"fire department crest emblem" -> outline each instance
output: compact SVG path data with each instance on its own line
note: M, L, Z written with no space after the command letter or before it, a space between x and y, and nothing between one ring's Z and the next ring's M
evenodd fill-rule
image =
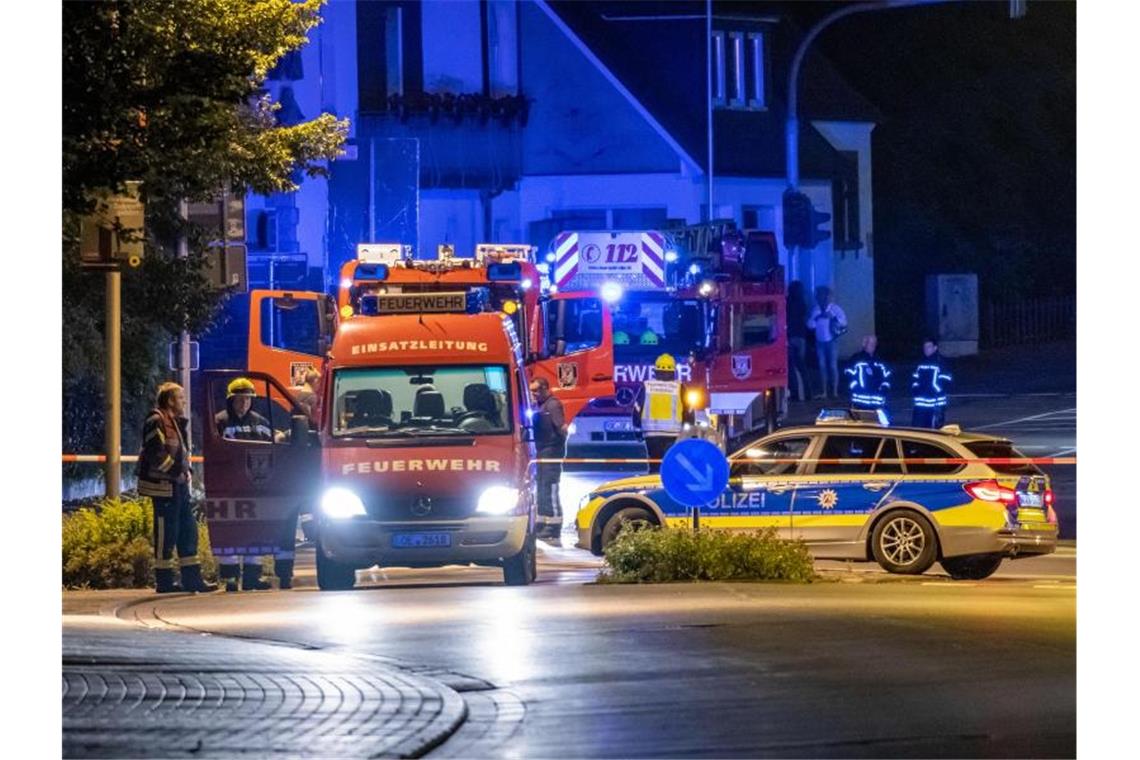
M558 365L558 379L560 387L565 388L575 387L578 382L578 366L574 363L567 362Z
M273 468L273 450L261 450L260 448L247 451L246 456L246 472L249 482L255 485L265 484L270 478Z
M835 490L830 489L826 489L821 491L818 497L818 503L821 508L827 510L833 509L836 505L838 500L838 496Z
M734 377L742 380L751 376L752 372L752 363L750 355L733 355L731 358L732 361L731 366Z

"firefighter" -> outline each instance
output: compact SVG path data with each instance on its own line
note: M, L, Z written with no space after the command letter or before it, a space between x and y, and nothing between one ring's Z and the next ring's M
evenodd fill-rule
M272 442L285 438L283 433L275 432L266 418L252 409L253 401L257 395L254 383L247 378L241 377L230 382L227 387L226 408L215 416L215 424L220 435L226 440ZM239 591L239 575L241 590L267 590L272 586L261 579L261 565L255 558L242 556L216 554L220 577L225 583L227 592ZM291 589L293 572L295 535L292 530L288 536L281 536L274 542L278 547L274 555L275 574L282 589Z
M913 412L912 423L913 427L924 427L937 429L943 426L948 399L947 388L953 377L947 372L945 361L941 355L936 338L929 338L924 341L923 348L924 357L917 366L912 376Z
M873 335L863 337L862 350L853 355L845 372L849 378L850 403L852 409L886 410L886 394L890 387L890 370L875 354L877 347L877 337Z
M167 382L158 387L155 405L144 422L142 449L139 456L137 475L139 495L151 497L154 511L155 588L157 593L217 591L216 585L206 583L202 578L198 557L198 526L191 509L189 489L191 458L188 430L188 420L185 416L185 392L179 384ZM176 584L174 576L174 550L178 553L177 565L180 570L181 588Z
M657 358L654 368L654 378L643 383L642 391L635 403L635 423L640 425L646 444L649 460L649 471L653 473L660 471L660 461L670 446L675 442L682 431L684 420L683 396L684 388L677 379L676 362L672 355L664 353Z
M546 378L538 377L531 382L529 387L538 407L534 412L536 453L540 459L564 459L565 449L568 428L562 403L551 394L549 383ZM561 462L544 462L537 465L537 478L538 536L556 543L560 541L562 526L562 513L559 492L560 488Z

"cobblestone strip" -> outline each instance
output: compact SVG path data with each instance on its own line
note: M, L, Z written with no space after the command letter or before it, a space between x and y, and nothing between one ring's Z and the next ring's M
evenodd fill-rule
M68 757L228 757L232 756L401 757L421 755L443 742L462 724L467 711L463 700L455 690L430 678L393 669L367 659L224 638L154 630L127 629L73 634L65 630L63 652L63 756Z

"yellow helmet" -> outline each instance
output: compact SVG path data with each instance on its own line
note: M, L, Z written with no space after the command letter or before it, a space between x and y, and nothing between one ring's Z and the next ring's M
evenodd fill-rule
M253 382L243 376L230 382L227 387L227 399L236 396L256 396L256 391Z
M630 345L630 339L628 333L621 331L617 331L613 333L613 341L614 345Z
M673 356L667 353L663 353L657 358L655 364L655 369L667 372L676 372L676 362Z

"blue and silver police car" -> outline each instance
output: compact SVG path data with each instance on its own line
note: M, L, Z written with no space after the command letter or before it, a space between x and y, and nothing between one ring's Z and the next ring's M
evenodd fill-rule
M888 427L866 421L825 419L813 426L786 428L762 438L731 455L730 484L715 502L701 509L701 526L713 530L749 530L773 527L781 537L804 540L816 558L875 561L891 573L922 574L937 561L955 579L981 579L994 573L1004 559L1055 552L1058 528L1049 478L1032 463L1002 460L1024 459L1006 439L962 432L952 425L938 430ZM669 498L658 475L648 475L605 483L583 497L577 514L578 546L600 556L627 520L680 528L690 524L689 509Z

